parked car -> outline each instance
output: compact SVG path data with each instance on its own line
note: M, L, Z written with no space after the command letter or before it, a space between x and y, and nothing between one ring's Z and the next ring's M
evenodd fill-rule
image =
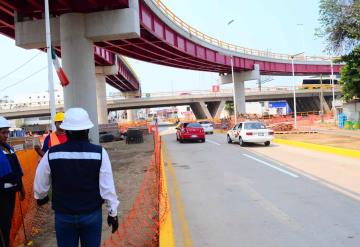
M178 141L183 144L184 140L194 140L198 141L205 142L205 132L203 128L199 123L195 122L187 122L183 123L179 123L181 124L177 127L175 128L177 129L176 136L177 141Z
M101 143L110 142L114 141L115 138L113 134L108 132L100 132L99 135L99 142Z
M227 142L230 143L235 142L239 142L240 145L243 146L247 143L264 143L265 146L269 146L274 136L274 134L273 130L267 129L265 125L263 123L256 121L247 122L242 122L236 125L231 129L227 132Z
M198 122L203 128L206 134L213 134L214 130L213 123L209 121L203 120L205 121L200 121Z

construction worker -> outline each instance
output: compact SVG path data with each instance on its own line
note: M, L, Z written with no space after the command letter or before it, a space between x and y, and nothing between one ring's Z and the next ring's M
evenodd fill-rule
M116 231L118 227L117 208L119 204L115 190L111 165L108 154L105 149L98 145L90 144L88 135L89 130L94 126L89 117L88 113L83 108L72 108L65 112L65 117L60 127L66 131L68 142L50 147L41 160L37 168L34 184L34 196L40 206L49 201L48 192L51 184L52 187L52 207L55 212L55 228L58 247L77 247L80 239L81 246L86 247L99 247L101 242L102 220L102 212L101 208L104 201L108 212L107 222L112 228L112 234Z
M11 226L12 219L14 211L15 203L15 197L17 192L20 192L19 197L21 201L24 200L25 196L24 188L22 183L22 179L23 173L20 164L14 151L7 143L9 132L10 124L4 117L0 116L0 144L1 148L0 157L0 247L9 247L9 238Z
M54 118L54 122L56 127L56 131L51 133L45 138L44 143L42 149L37 145L34 147L36 152L42 157L50 147L60 144L65 143L67 140L66 134L65 132L60 126L64 119L64 113L62 112L57 112Z

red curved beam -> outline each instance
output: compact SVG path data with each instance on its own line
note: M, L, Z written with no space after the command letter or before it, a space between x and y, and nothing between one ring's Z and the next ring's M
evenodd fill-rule
M119 69L117 74L113 76L107 76L106 80L109 84L123 92L130 91L136 91L140 89L140 84L136 76L132 72L128 65L121 60L116 60L114 53L103 48L94 46L94 50L95 64L101 66L106 66L117 65ZM0 0L0 33L14 39L15 35L14 16L15 11L21 12L36 18L43 10L42 3L41 1L31 0L20 2L21 1ZM97 0L88 1L86 5L81 1L59 0L57 1L52 1L51 6L51 13L57 15L68 12L88 12L102 10L110 6L113 8L124 8L129 7L128 0L106 1L95 1ZM58 55L61 56L61 51L59 47L57 50Z
M229 73L231 70L231 56L223 53L221 49L211 48L182 35L176 30L170 26L146 4L145 0L140 1L139 11L141 27L141 38L137 39L103 42L98 43L98 45L118 53L137 59L158 64L187 69L217 72L222 73ZM246 55L242 56L238 53L233 53L233 55L230 50L227 54L232 54L234 61L234 70L239 71L252 70L255 64L259 64L261 74L282 75L292 75L292 66L290 60L282 60L263 57L258 57ZM330 62L303 62L295 61L294 70L297 75L330 74L331 72ZM342 65L333 65L334 74L339 72Z

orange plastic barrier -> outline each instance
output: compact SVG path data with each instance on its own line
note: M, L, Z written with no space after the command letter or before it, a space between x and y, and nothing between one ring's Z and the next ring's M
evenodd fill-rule
M158 134L158 130L155 125L148 129L152 131L154 138L154 152L138 194L130 211L123 217L118 230L110 236L110 238L103 242L102 246L106 247L113 246L159 246L159 226L161 221L168 213L164 210L159 213L160 203L160 193L165 193L162 184L163 180L160 169L160 140ZM160 207L162 208L168 208L168 207Z
M39 233L43 222L47 215L48 211L48 207L38 207L35 200L33 196L33 183L37 166L38 164L39 157L34 150L23 150L16 153L21 165L24 174L23 179L23 183L26 195L25 200L21 202L17 195L13 219L12 223L12 227L10 235L10 246L17 246L22 244L31 245L31 239Z
M103 242L102 246L158 246L159 240L159 229L160 223L167 215L169 207L166 205L159 206L165 201L159 199L168 195L163 186L164 181L160 166L161 144L160 138L158 134L158 130L156 126L151 126L149 129L153 135L154 139L154 152L138 194L130 211L122 219L120 223L119 228L110 238ZM49 206L38 207L33 196L33 183L38 162L39 157L33 149L16 152L24 172L23 181L26 193L26 199L21 203L17 197L11 232L11 246L14 247L24 244L28 246L32 245L32 240L41 230L42 225L48 214L49 210Z

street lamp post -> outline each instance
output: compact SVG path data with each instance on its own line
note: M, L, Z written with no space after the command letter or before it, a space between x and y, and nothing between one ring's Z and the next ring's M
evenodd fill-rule
M233 86L233 91L234 107L234 119L236 125L237 123L237 113L236 96L235 84L234 73L233 56L231 54L230 58L231 64L232 82Z
M304 52L303 52L290 56L291 57L292 65L292 70L293 86L293 102L294 121L294 127L296 130L297 126L297 114L296 97L296 91L295 76L294 61L294 57L304 54Z
M330 59L331 73L332 92L332 109L334 120L334 124L336 127L337 118L335 104L335 93L334 76L333 65L333 61L332 56Z
M234 119L236 125L237 123L237 113L236 96L235 84L234 73L234 66L233 55L230 55L231 68L232 82L233 86L233 90L234 112ZM227 23L227 25L228 27L236 20L232 19Z
M335 107L334 102L335 104L335 92L334 77L333 64L333 60L334 59L330 58L331 74L332 91L332 98L333 96L332 105L333 109Z

